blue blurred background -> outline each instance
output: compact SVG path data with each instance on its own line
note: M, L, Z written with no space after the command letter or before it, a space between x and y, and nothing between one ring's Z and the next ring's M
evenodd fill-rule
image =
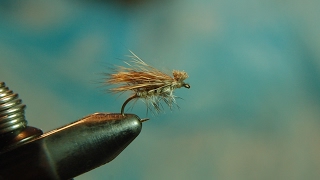
M80 180L91 179L151 179L155 180L172 179L224 179L228 180L281 179L318 179L320 175L320 25L320 4L318 0L267 1L263 0L207 0L193 1L189 0L161 1L126 0L120 1L13 1L5 0L0 2L0 81L4 81L9 88L19 93L20 97L27 106L26 114L29 125L41 128L45 132L74 121L94 112L119 112L121 106L127 96L116 96L105 93L106 87L101 87L102 73L106 72L108 64L124 65L122 60L128 60L129 48L148 63L162 70L185 70L190 76L186 81L191 84L191 89L179 89L174 92L184 100L177 100L180 108L157 115L147 114L145 105L140 101L130 112L136 114L143 118L147 116L152 119L144 124L140 135L112 162L80 176L74 179Z

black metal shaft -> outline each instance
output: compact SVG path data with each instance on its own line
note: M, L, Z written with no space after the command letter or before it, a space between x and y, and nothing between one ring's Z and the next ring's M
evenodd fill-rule
M10 149L0 153L0 179L69 179L91 170L95 168L111 161L123 151L139 134L142 128L141 118L133 114L127 114L124 116L121 114L117 114L95 113L71 124L44 134L34 140L10 150Z

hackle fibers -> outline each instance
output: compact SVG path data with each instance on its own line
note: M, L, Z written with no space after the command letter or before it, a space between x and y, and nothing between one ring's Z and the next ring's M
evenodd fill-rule
M161 112L162 107L161 102L165 102L171 110L175 104L177 107L176 98L179 98L173 94L174 90L181 87L190 88L190 85L184 82L185 79L188 78L188 74L184 71L174 70L172 72L172 76L169 75L147 64L135 54L130 50L131 55L128 57L131 57L131 61L127 62L126 61L127 67L121 66L115 66L112 73L105 73L106 77L104 82L108 85L116 85L116 87L109 89L109 92L116 93L122 93L128 91L132 91L132 96L126 100L121 109L121 114L125 115L124 114L124 109L127 103L133 99L142 99L145 103L149 110L155 109L157 113Z

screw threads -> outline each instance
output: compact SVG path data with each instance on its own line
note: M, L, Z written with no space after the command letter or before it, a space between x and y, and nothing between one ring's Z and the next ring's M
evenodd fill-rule
M4 135L8 133L14 133L14 134L18 133L24 129L27 125L27 121L25 120L24 111L24 110L26 106L23 104L21 99L18 99L18 94L14 93L7 87L6 87L4 82L0 82L0 135Z

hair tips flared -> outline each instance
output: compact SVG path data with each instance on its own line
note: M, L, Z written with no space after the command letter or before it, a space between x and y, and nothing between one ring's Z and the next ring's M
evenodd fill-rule
M131 57L131 61L127 62L126 61L127 67L121 66L116 66L112 70L113 72L109 73L105 73L106 78L104 82L108 85L115 85L116 87L109 89L109 92L116 93L122 93L128 91L132 91L132 96L127 99L124 103L121 108L121 114L124 115L124 110L127 103L133 99L139 98L143 100L147 106L148 110L153 111L154 108L157 113L161 112L162 107L161 103L162 101L169 106L170 110L176 103L176 98L179 98L173 94L174 90L181 87L190 88L190 85L183 81L188 78L188 74L186 72L177 70L173 70L171 76L151 66L146 63L135 54L130 50L131 55L128 57Z

